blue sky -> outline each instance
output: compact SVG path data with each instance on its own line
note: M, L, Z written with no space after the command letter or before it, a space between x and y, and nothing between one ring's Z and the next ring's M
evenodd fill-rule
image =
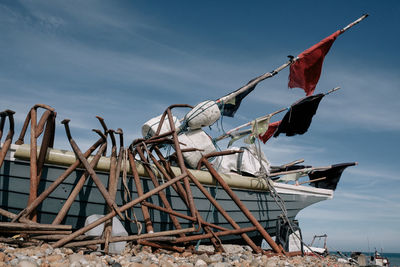
M97 138L89 129L99 128L95 115L104 117L110 128L123 128L127 141L139 137L141 125L150 118L159 115L169 104L182 103L195 104L207 99L216 99L240 87L256 76L268 72L286 62L286 55L297 55L310 46L366 13L371 14L367 19L338 38L327 56L316 92L324 92L341 85L341 90L323 99L309 131L305 135L292 137L279 136L262 147L266 155L275 166L303 157L309 165L321 166L350 161L358 161L359 165L346 170L332 200L319 203L304 210L298 215L305 239L308 243L314 234L328 233L328 246L333 250L365 250L376 247L387 252L399 252L400 225L399 166L400 107L398 103L400 95L399 56L398 50L400 21L400 2L393 1L192 1L0 1L0 110L8 108L16 111L17 133L30 107L38 102L52 105L58 113L58 121L69 117L73 136L82 148L87 147ZM224 118L223 123L226 130L289 105L305 95L301 89L287 89L288 69L259 84L254 92L244 100L235 118ZM62 126L57 124L56 147L69 149ZM218 127L213 126L213 136L219 135ZM184 109L175 115L185 115Z

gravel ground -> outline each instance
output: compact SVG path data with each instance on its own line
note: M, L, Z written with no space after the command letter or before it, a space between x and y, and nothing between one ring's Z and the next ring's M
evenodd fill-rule
M253 254L248 246L229 245L223 245L227 253L220 253L209 255L204 251L214 250L209 246L200 246L198 250L205 253L194 254L187 252L179 253L163 250L152 251L150 247L138 245L127 245L124 252L120 255L105 255L100 252L89 252L81 250L74 251L68 248L59 248L53 249L50 245L46 244L36 247L18 248L0 243L0 267L5 266L37 267L86 266L111 266L116 267L123 266L138 267L143 266L188 267L218 267L239 266L248 267L265 266L269 267L276 266L283 266L287 267L294 266L351 266L350 264L338 263L334 257L319 258L311 256L299 257L268 257L264 255L257 254Z

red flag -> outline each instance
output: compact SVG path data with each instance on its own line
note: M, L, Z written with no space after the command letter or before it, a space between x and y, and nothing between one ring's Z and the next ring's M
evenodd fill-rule
M282 121L278 121L276 122L270 123L266 132L262 135L260 133L259 138L264 144L268 141L267 140L271 138L276 131L278 127L281 122Z
M289 85L288 83L289 88L301 88L305 91L307 96L312 95L320 77L323 62L325 57L336 38L341 34L340 29L334 33L313 46L304 51L298 56L298 60L290 66Z

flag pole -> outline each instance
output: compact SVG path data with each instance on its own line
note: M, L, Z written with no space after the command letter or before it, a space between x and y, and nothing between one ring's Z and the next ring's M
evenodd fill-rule
M253 122L258 121L256 122L261 122L264 120L273 116L289 109L290 108L284 108L282 109L281 109L272 113L268 114L246 123L239 126L228 131L224 134L220 136L215 139L216 142L226 138L230 136L230 134L239 130L247 126L250 126ZM342 88L340 87L336 87L326 92L328 93L324 93L324 96L328 95ZM248 132L249 133L251 132L251 129L246 130L241 132L243 134Z
M301 171L303 169L299 169L295 170L283 171L279 172L271 173L269 177L273 177L282 175L291 174ZM306 169L310 169L312 171L316 171L325 170L329 169L333 167L333 165L328 165L330 166L313 167L309 168ZM358 162L351 162L352 165L348 165L350 166L354 166L358 165Z
M292 58L281 66L270 72L265 73L255 78L249 83L235 91L217 100L216 99L216 103L227 103L238 95L252 87L257 85L260 82L266 79L274 76L279 72L294 63L298 58L296 57L297 58Z
M264 120L265 120L272 116L287 110L289 108L284 108L282 109L269 114L263 116L239 126L235 128L230 130L224 134L216 138L215 141L219 141L227 137L229 137L230 134L239 130L247 126L250 126L254 121L261 122ZM252 130L247 130L250 131Z
M299 58L298 57L294 57L279 67L274 70L270 72L268 72L259 76L254 79L249 83L235 91L217 100L216 99L216 103L227 103L238 95L250 88L257 85L260 82L266 79L274 76L282 70L296 62ZM342 34L343 33L352 27L359 23L367 17L369 16L368 14L364 14L364 15L340 30Z
M330 90L326 93L324 94L325 96L330 94L331 93L336 91L342 88L340 87L336 87Z
M342 33L346 31L355 25L359 23L367 17L369 16L369 14L365 14L358 19L348 25L342 29L341 30Z

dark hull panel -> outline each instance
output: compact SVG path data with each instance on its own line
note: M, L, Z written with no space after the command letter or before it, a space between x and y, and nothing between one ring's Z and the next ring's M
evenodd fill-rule
M29 162L5 160L0 172L0 207L14 213L20 212L27 204L29 193ZM104 214L108 211L103 198L93 181L89 177L63 222L76 228L82 227L87 216L94 214ZM234 189L234 191L256 218L267 230L273 236L277 217L281 214L281 210L267 191L259 191L240 189ZM81 169L71 174L38 208L38 220L42 223L52 223L58 212L62 207L77 181L83 173ZM219 203L241 227L251 227L252 225L221 187L205 186ZM196 187L192 186L195 204L202 217L208 221L227 228L232 228L228 222L214 209L210 203ZM319 201L327 199L323 196L283 193L279 193L285 202L289 217L293 220L301 209ZM45 166L39 188L39 193L49 186L67 168L56 166ZM169 216L165 213L150 209L151 220L155 231L169 230L174 229ZM186 206L171 187L164 190L174 210L190 215ZM118 205L123 205L123 188L119 179L116 201ZM145 193L153 188L150 178L142 177L141 180ZM138 196L132 180L128 175L128 184L133 200ZM127 222L125 226L129 233L136 233L137 229L135 224ZM105 186L107 186L108 174L96 172ZM159 196L153 196L147 201L162 206ZM139 221L143 221L140 207L135 207L134 211ZM183 228L191 227L187 220L180 219ZM253 238L257 238L256 233L249 233Z

